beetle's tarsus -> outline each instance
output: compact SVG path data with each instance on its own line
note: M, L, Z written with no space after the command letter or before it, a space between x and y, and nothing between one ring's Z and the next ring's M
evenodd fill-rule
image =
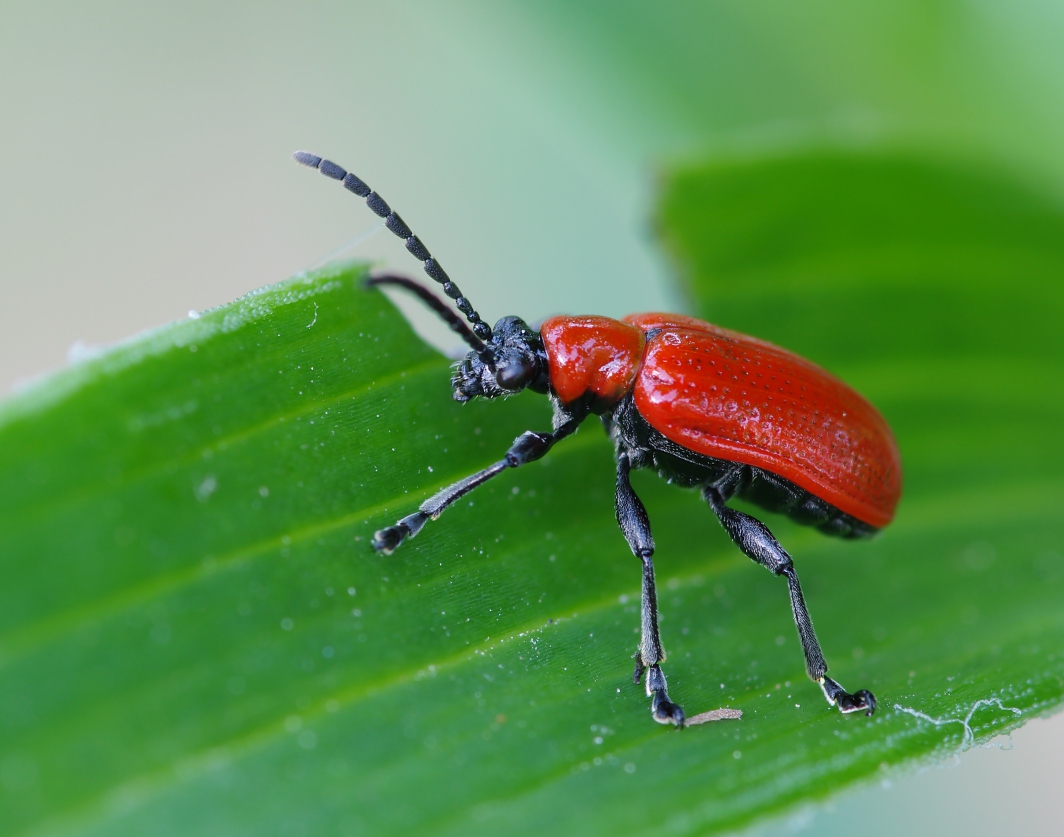
M371 542L374 549L387 555L392 553L402 542L408 533L397 525L376 531Z
M672 724L680 728L684 725L685 715L681 707L670 700L667 693L667 686L665 677L658 664L646 667L646 690L648 697L652 698L651 712L655 721L664 724ZM637 671L641 663L637 662Z
M864 711L866 716L870 716L874 713L876 706L876 699L870 691L863 689L851 694L847 692L836 682L829 677L825 676L819 681L828 703L835 706L844 714Z
M653 697L651 711L655 721L662 724L672 724L681 730L684 726L685 714L682 708L669 700L667 694L663 692L656 692Z
M387 555L392 553L406 538L415 536L431 517L421 510L405 517L392 526L379 530L375 533L371 543L374 549Z

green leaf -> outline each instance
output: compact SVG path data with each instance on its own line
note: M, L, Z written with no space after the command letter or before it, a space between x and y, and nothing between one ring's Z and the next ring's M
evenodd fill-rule
M735 826L897 766L971 745L1059 705L1064 689L1061 534L1060 371L1064 219L1057 207L1005 180L906 157L821 153L787 159L732 161L670 174L660 217L704 316L797 349L851 381L881 407L896 428L906 468L906 493L896 522L873 542L842 542L764 515L795 559L833 672L847 687L874 689L882 707L873 719L840 717L805 677L783 583L741 557L696 497L643 472L634 480L654 523L669 689L691 714L725 705L745 710L744 718L675 732L653 724L643 692L630 681L630 655L637 641L639 568L613 522L612 450L593 422L542 461L489 482L389 558L374 554L367 539L441 486L497 459L520 431L550 427L546 402L531 393L493 404L451 402L448 362L420 342L381 295L360 290L361 267L329 270L263 290L197 318L157 330L53 377L0 409L0 826L2 834L382 834L705 833Z

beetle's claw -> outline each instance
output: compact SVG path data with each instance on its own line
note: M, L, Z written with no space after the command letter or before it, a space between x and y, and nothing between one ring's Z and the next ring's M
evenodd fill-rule
M852 694L847 693L837 682L826 676L821 679L820 684L829 703L836 706L844 714L848 714L864 710L867 717L874 713L876 706L875 696L868 690L859 690Z

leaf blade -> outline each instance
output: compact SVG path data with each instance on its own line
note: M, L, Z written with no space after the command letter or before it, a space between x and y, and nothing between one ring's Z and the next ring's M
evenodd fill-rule
M0 592L0 822L6 833L273 833L286 827L354 833L540 833L560 825L588 833L702 833L731 828L897 766L949 752L1060 706L1064 672L1053 651L1062 641L1058 452L1042 442L1064 412L1060 393L1039 387L1061 368L1058 338L1045 330L1061 310L1060 292L1038 288L1064 259L1049 237L1025 228L1059 229L1061 213L1018 187L950 168L926 177L928 162L846 156L830 178L831 154L755 161L674 173L662 206L670 243L688 269L705 316L794 348L842 373L880 405L897 428L908 477L899 519L877 540L860 544L835 541L771 516L766 519L797 561L832 671L847 685L876 690L883 709L872 719L838 717L805 678L783 586L739 556L698 499L642 472L632 478L654 521L670 689L691 714L723 705L744 710L744 719L672 734L652 723L625 661L638 639L638 570L613 522L610 444L590 426L543 461L485 486L387 560L369 550L368 535L447 482L494 460L521 429L547 427L548 411L534 397L460 408L449 401L447 361L422 346L381 298L356 289L362 269L329 272L254 296L248 305L276 302L258 320L212 314L218 334L192 354L181 334L163 332L109 360L4 409L0 433L0 560L8 583ZM883 193L923 208L895 227L887 266L853 195L881 195L869 217L884 218ZM979 254L955 262L925 226L948 209L955 234L973 213ZM814 225L835 225L843 256L824 234L779 251L729 243L772 240L764 230ZM999 304L1003 265L1022 273L1006 277L1013 296ZM806 183L801 205L777 198ZM732 215L736 194L751 207Z

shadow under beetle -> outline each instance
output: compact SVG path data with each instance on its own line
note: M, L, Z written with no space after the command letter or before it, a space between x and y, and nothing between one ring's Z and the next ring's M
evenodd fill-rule
M549 396L555 410L551 432L524 431L498 462L443 489L394 525L374 533L373 548L387 554L470 491L508 469L537 461L592 414L598 415L616 450L616 519L629 546L642 565L641 640L635 657L634 683L643 679L655 721L684 726L685 712L669 698L661 664L665 658L659 634L651 528L645 508L629 483L630 470L650 467L670 482L697 489L743 554L785 579L809 677L820 685L829 704L846 713L875 711L876 701L870 690L846 691L829 676L791 557L761 521L726 505L735 496L833 535L848 538L868 537L891 521L901 492L900 456L890 428L877 410L854 390L811 362L774 345L685 316L641 313L620 321L598 316L558 316L547 319L538 332L513 315L488 326L402 219L361 180L330 161L303 151L294 154L296 161L340 182L367 203L418 260L468 321L469 326L428 289L408 278L390 275L372 276L367 285L397 285L417 295L472 348L453 373L454 399L495 398L528 389Z

